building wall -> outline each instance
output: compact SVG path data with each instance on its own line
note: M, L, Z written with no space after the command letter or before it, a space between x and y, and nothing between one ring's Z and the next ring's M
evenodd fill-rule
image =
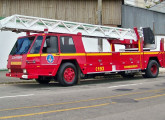
M48 18L63 20L81 22L87 23L96 24L98 23L97 18L98 20L97 11L97 0L0 0L0 17L6 17L14 14L18 14ZM117 25L121 25L121 10L122 0L103 0L103 13L102 11L103 24L116 26ZM8 56L18 36L21 36L25 34L18 34L10 32L0 32L0 51L4 51L5 52L0 52L0 69L6 69L7 61Z
M21 33L17 34L10 31L2 31L4 32L0 32L0 37L1 35L0 40L0 70L2 69L6 69L7 65L7 62L8 56L10 52L13 47L13 46L15 43L17 39L17 37L21 36L25 36L26 35L25 33Z
M122 27L129 28L138 27L136 28L145 27L149 27L153 30L156 35L165 35L165 21L164 23L165 18L165 14L157 12L152 11L145 9L135 7L124 5L122 5Z
M102 14L103 24L108 25L121 25L121 12L122 6L121 8L122 4L122 0L103 0L103 12Z
M62 20L73 21L89 23L95 24L99 23L97 21L97 0L0 0L0 16L3 17L9 16L13 14L20 14L25 15L42 17L49 18L57 19ZM122 0L103 0L103 24L111 25L112 24L117 25L121 25L121 10Z

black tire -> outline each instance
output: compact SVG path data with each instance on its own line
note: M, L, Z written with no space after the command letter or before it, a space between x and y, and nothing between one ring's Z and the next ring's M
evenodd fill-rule
M40 76L37 80L36 78L36 82L38 82L40 84L47 84L52 80L45 77Z
M148 64L147 69L146 69L144 77L149 78L156 78L158 76L159 72L159 63L158 65L157 61L153 60L150 60Z
M78 77L78 73L76 68L74 64L67 62L68 63L64 63L61 65L57 75L57 78L59 82L62 86L71 86L77 83Z
M124 78L132 78L136 75L130 73L129 75L129 73L127 74L124 72L120 72L122 73L118 73Z

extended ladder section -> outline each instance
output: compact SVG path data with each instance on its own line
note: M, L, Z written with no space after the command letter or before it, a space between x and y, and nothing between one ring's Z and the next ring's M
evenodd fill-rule
M127 39L137 41L137 37L133 29L126 29L122 28L105 26L88 24L75 22L66 21L50 19L36 17L20 15L12 15L1 20L0 23L0 30L10 31L17 32L44 32L44 29L48 29L48 32L59 33L64 33L73 34L82 33L83 36L97 37L108 38L113 38L122 40Z

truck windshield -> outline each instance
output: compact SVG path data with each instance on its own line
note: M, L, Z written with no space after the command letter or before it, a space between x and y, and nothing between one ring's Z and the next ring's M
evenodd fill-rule
M28 51L33 41L34 41L35 37L24 37L26 38L22 38L18 39L13 48L11 52L10 51L10 55L16 55L27 54Z

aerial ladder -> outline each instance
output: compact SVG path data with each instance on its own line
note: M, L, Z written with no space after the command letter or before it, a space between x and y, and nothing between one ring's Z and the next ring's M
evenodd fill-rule
M63 33L74 34L81 33L83 37L84 36L94 37L107 38L111 38L121 40L126 40L124 39L130 40L137 41L137 33L132 29L128 29L116 27L112 27L100 25L95 25L83 23L66 21L51 19L37 17L20 15L15 14L15 15L10 16L0 20L0 30L3 31L21 32L32 32L37 33L44 32L45 28L46 30L47 28L48 32L57 33Z

